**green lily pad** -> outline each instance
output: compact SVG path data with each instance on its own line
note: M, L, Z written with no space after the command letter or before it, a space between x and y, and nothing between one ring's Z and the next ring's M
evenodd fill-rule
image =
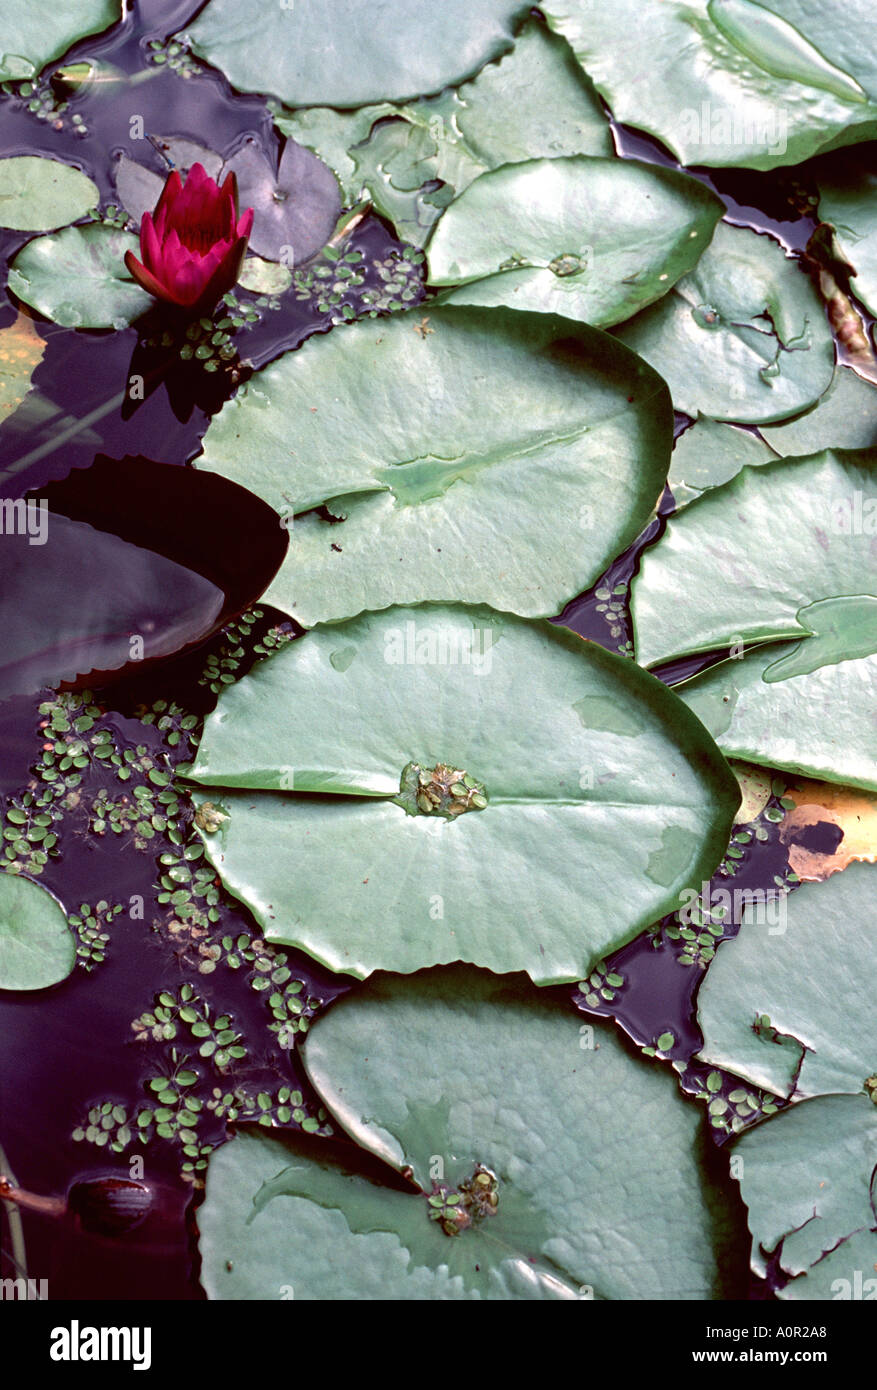
M830 385L834 367L834 344L821 300L795 261L787 259L779 245L763 234L721 223L695 269L676 284L671 293L618 330L616 335L654 366L668 382L676 409L695 416L699 413L716 419L752 423L777 421L801 411L816 401Z
M284 1144L258 1133L240 1135L211 1156L205 1204L199 1209L203 1283L212 1299L560 1299L702 1299L733 1295L736 1263L718 1219L718 1203L698 1164L699 1117L664 1070L632 1056L609 1029L579 1026L567 1008L509 980L466 969L451 969L403 980L381 979L332 1007L309 1031L304 1058L312 1080L353 1138L391 1165L387 1187L357 1171L355 1148L343 1168L322 1145ZM412 1176L408 1191L398 1181L403 1169Z
M445 212L429 243L428 259L431 284L460 286L443 297L446 302L473 303L556 313L604 328L617 323L662 297L699 260L722 214L723 204L704 185L677 171L633 161L578 156L520 162L480 175Z
M671 692L633 664L546 622L529 622L488 610L431 605L364 615L350 623L321 626L223 693L216 712L208 717L192 776L207 787L261 789L221 792L219 833L204 835L208 855L229 890L247 903L270 939L300 946L327 966L362 978L380 968L405 972L462 959L500 971L525 970L540 984L583 979L594 963L679 903L681 889L707 878L724 851L739 798L736 781L707 736Z
M564 41L534 20L523 26L510 53L483 68L474 81L404 106L385 103L346 113L327 107L277 112L274 123L285 134L314 150L336 173L348 203L355 203L365 191L379 212L393 222L401 239L422 246L447 202L488 169L533 158L580 154L608 156L614 153L609 125L592 87Z
M262 371L213 417L198 462L255 492L284 516L291 535L288 556L265 598L309 626L397 603L436 599L484 603L530 616L552 615L600 575L612 558L634 540L652 513L666 476L672 429L667 388L644 363L597 330L550 316L457 307L424 312L422 308L378 322L363 322L308 343L306 350L282 357ZM314 511L323 505L335 522Z
M73 970L76 958L74 939L68 927L65 914L51 894L38 885L17 875L0 872L0 990L36 990L45 988L61 981Z
M799 610L799 620L813 624L814 635L796 643L770 643L738 660L726 660L676 688L679 695L710 732L727 758L738 758L832 782L877 791L877 749L872 712L874 682L877 677L877 656L857 656L863 642L876 652L875 621L876 600L870 596L856 596L848 600L824 600Z
M706 491L730 480L746 465L757 466L775 460L777 452L752 432L703 417L697 420L675 440L668 479L678 510Z
M825 450L814 455L745 468L729 482L698 499L670 521L662 539L644 554L639 574L633 581L631 606L638 659L648 667L686 655L749 643L804 637L814 630L800 610L823 600L860 596L873 571L871 555L877 522L877 503L872 499L877 450ZM851 659L863 653L850 649Z
M65 53L70 46L85 36L102 32L121 18L120 0L78 0L75 6L60 5L51 0L31 0L25 7L15 0L0 0L0 81L27 79L36 76L45 65Z
M863 170L860 166L847 173L841 164L833 177L831 172L818 176L819 198L818 212L820 220L831 224L834 228L836 249L841 257L852 266L855 273L849 287L872 314L877 313L877 174Z
M152 306L153 299L130 277L123 256L128 249L139 255L139 240L129 233L101 224L66 227L60 232L32 239L19 251L10 264L8 288L22 300L61 326L81 328L125 328Z
M255 12L244 10L233 0L213 0L187 29L194 53L219 68L237 89L248 92L268 92L293 106L327 105L346 108L383 100L401 101L460 83L484 64L512 47L515 22L529 12L529 5L518 0L482 0L474 7L469 0L445 0L439 7L428 0L410 0L401 11L397 5L365 8L356 0L282 5Z
M781 1299L828 1300L877 1299L877 1233L874 1214L874 1156L877 1145L877 1110L867 1095L826 1095L783 1111L744 1134L734 1145L732 1164L739 1170L741 1193L749 1209L749 1223L753 1238L752 1264L757 1273L766 1273L768 1255L777 1254L779 1270L792 1280L778 1292Z
M781 900L757 901L745 909L740 935L720 947L699 991L698 1018L704 1038L701 1059L741 1076L757 1086L794 1099L841 1093L859 1095L867 1078L877 1072L877 1002L870 984L877 966L877 935L872 897L877 871L869 864L855 863L823 882L805 884Z
M83 173L54 159L30 156L17 156L0 159L0 226L17 230L45 231L64 226L83 216L98 204L100 196L97 186Z
M255 216L249 243L250 249L257 254L290 266L306 261L324 246L334 230L341 208L341 199L335 175L316 155L293 140L287 140L276 169L254 138L249 138L223 166L221 178L233 171L237 179L240 208L254 207Z
M817 6L806 0L773 0L766 6L751 0L562 0L548 0L541 7L552 27L568 39L577 57L618 119L660 138L683 164L740 166L763 169L796 164L821 151L877 136L877 60L873 44L865 38L873 34L872 0L849 0L842 6Z
M243 288L259 294L278 295L285 292L292 282L292 272L287 266L252 255L246 257L237 283Z
M759 432L774 452L782 456L811 453L828 447L862 449L877 446L877 387L865 380L849 367L838 365L830 388L811 410L805 414L772 426L762 426Z

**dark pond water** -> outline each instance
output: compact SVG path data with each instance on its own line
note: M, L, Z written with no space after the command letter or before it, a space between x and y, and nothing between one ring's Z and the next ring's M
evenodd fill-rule
M57 851L29 864L70 913L103 902L104 957L49 991L0 999L0 1141L20 1185L35 1193L65 1195L75 1182L107 1174L145 1179L157 1194L151 1215L126 1236L84 1229L80 1218L26 1215L28 1273L48 1280L51 1298L199 1298L192 1218L207 1148L225 1138L230 1103L243 1115L283 1123L284 1088L317 1128L325 1125L292 1046L279 1046L263 994L252 988L249 969L229 967L223 939L255 934L251 918L209 879L187 880L188 803L157 802L153 772L164 778L192 755L199 719L213 707L223 682L296 633L293 624L257 600L281 559L286 537L272 512L231 484L188 468L214 410L252 370L332 325L346 303L355 317L386 280L381 268L402 264L417 298L423 292L411 261L379 218L369 217L347 238L346 250L360 253L361 281L327 314L313 296L278 300L238 291L252 318L235 340L238 356L213 377L179 358L179 344L163 342L161 318L122 332L78 332L39 322L47 347L32 380L40 408L0 433L0 497L45 499L64 541L5 558L4 599L18 586L14 624L0 657L0 787L7 809L46 795L60 826ZM118 151L130 152L130 117L142 114L146 132L182 134L224 153L248 136L275 152L277 140L265 102L234 93L220 75L201 68L193 77L150 62L150 40L162 41L190 20L198 5L150 0L101 41L88 40L68 55L96 57L130 77L76 100L64 115L41 122L19 95L0 100L1 153L48 153L80 164L99 186L103 205L118 202L111 174ZM609 995L562 992L585 1016L614 1017L633 1040L659 1049L680 1066L685 1089L701 1091L704 1068L687 1064L700 1043L694 1012L703 963L683 964L685 954L707 950L682 938L670 917L613 957L606 969L624 979ZM181 1140L153 1141L143 1152L143 1172L123 1153L73 1137L95 1107L121 1107L127 1123L154 1095L158 1076L200 1102L188 1176L181 1179ZM199 1081L186 1089L172 1079L192 1058L192 1041L137 1039L131 1023L192 980L204 1006L244 1040L248 1053L224 1068L196 1057ZM662 532L674 502L667 492L653 524L590 592L574 600L557 620L614 651L630 651L627 593L642 550ZM802 250L814 226L808 217L791 215L783 175L703 174L725 200L732 219L773 233L789 248ZM761 817L765 837L739 846L713 880L718 886L765 887L783 879L789 863L773 820ZM284 968L300 983L298 1019L306 1018L346 986L291 950ZM655 142L615 127L618 150L625 156L674 162ZM715 1179L745 1231L739 1199L716 1154ZM121 797L143 788L149 836ZM132 661L126 647L130 631L149 634L152 644ZM56 697L49 688L66 679L99 694ZM8 259L29 236L0 232L0 255ZM19 307L6 296L0 304L0 329L15 321ZM135 373L145 381L144 399L132 401L125 388ZM10 1232L3 1226L3 1274L13 1273ZM740 1244L739 1287L747 1292L746 1248ZM96 756L91 737L98 730L112 757ZM122 1122L110 1114L106 1130L113 1139ZM136 154L163 167L154 148ZM90 1194L90 1226L101 1224Z

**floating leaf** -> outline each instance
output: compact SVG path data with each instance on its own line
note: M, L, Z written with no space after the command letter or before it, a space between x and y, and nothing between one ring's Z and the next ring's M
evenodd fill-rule
M151 306L153 300L130 276L124 263L125 251L139 252L139 241L129 233L101 224L68 227L59 232L37 238L27 243L11 262L8 280L9 289L23 301L62 326L82 328L125 328Z
M578 157L524 161L483 174L445 211L428 247L431 284L460 286L444 298L456 303L474 303L556 313L604 327L617 323L662 297L680 277L690 271L707 245L724 207L704 185L677 171L631 161Z
M255 208L255 218L249 244L253 252L289 266L308 260L326 244L334 229L341 210L341 200L335 175L317 156L292 140L287 140L277 168L252 137L223 165L222 180L232 171L237 177L240 208Z
M866 595L863 607L854 603L845 610L837 601L828 601L836 619L831 647L816 647L814 636L799 644L771 644L739 659L724 661L679 687L677 693L708 729L728 758L741 758L827 780L877 790L877 748L872 711L874 681L877 677L877 657L854 658L853 644L863 637L862 617L869 619L873 641L875 601ZM790 665L783 679L783 663L801 657L822 663L814 670L796 672ZM799 615L806 622L809 613L805 607ZM812 609L810 619L821 610L817 603ZM838 662L836 649L846 652Z
M704 417L697 420L675 440L668 479L678 510L705 491L729 481L746 465L757 466L775 459L777 453L754 433Z
M348 1145L346 1168L321 1145L283 1144L257 1133L240 1135L211 1157L206 1201L199 1211L203 1281L211 1299L260 1299L294 1288L295 1299L701 1299L733 1295L736 1262L717 1223L718 1205L698 1166L698 1117L664 1071L629 1054L611 1031L587 1026L586 1035L566 1009L508 979L497 980L469 969L452 969L404 980L385 979L370 984L317 1020L305 1043L306 1066L322 1097L357 1141L391 1164L389 1188L365 1177ZM477 1197L478 1177L497 1205ZM414 1175L406 1191L392 1169Z
M287 266L251 255L245 259L238 282L241 287L259 294L277 295L286 291L292 282L292 272Z
M877 945L872 894L877 873L870 865L856 863L822 883L806 884L784 897L774 893L769 901L762 890L745 910L739 936L721 945L700 989L697 1011L704 1041L700 1056L706 1063L729 1070L757 1086L794 1099L840 1093L858 1095L877 1068L874 1039L877 1028L877 1001L870 984L877 966Z
M83 216L98 204L100 197L98 188L84 173L54 159L31 156L17 156L0 159L0 226L17 230L45 231L64 226Z
M386 103L347 113L324 107L275 114L277 128L319 154L337 174L347 202L354 203L366 191L380 213L393 221L401 238L422 245L446 202L489 168L533 158L579 154L612 155L611 133L598 98L564 42L535 20L523 26L512 51L484 68L472 82L402 107Z
M876 450L826 450L803 458L787 459L743 470L729 482L698 499L670 521L664 537L644 554L639 574L633 581L631 606L639 661L650 666L689 654L726 648L736 644L806 636L816 630L826 631L826 609L822 610L819 630L800 611L820 601L859 597L872 572L871 552L877 523L877 502L871 501L877 458ZM842 604L837 611L853 619L853 609Z
M699 264L663 300L638 314L630 323L617 330L617 336L652 364L668 382L676 409L694 416L700 413L717 419L754 423L778 421L809 406L830 386L834 365L834 345L821 300L794 260L788 260L777 243L748 229L721 223Z
M819 218L834 227L836 252L853 268L854 275L850 282L850 289L872 314L877 313L877 203L877 174L858 166L848 171L841 162L833 174L826 164L826 173L818 176L819 200Z
M877 388L846 366L838 366L830 388L809 412L773 426L762 426L759 432L775 452L781 456L811 453L828 447L862 449L877 446Z
M172 167L184 177L195 162L200 163L209 177L218 181L223 163L222 156L208 148L182 137L164 136L150 136L150 144L165 156L165 162L158 170L139 163L122 153L118 157L113 173L117 196L138 227L145 212L153 213Z
M456 85L512 45L515 22L529 12L529 5L518 0L482 0L474 7L469 0L445 0L439 7L428 0L410 0L401 12L397 6L364 9L358 0L333 0L331 6L298 3L254 12L244 10L233 0L213 0L187 29L193 52L219 68L238 90L250 92L269 92L292 106L330 105L336 107L355 107L382 100L403 100Z
M74 8L60 5L53 0L30 0L25 7L16 0L0 0L0 81L26 79L36 76L46 64L62 55L75 42L88 35L101 32L120 19L121 12L119 0L78 0Z
M363 322L309 343L306 351L282 357L258 374L210 423L199 462L252 490L286 518L291 540L286 563L265 598L309 626L396 603L438 599L484 602L529 616L552 614L597 578L615 555L633 541L652 513L666 475L671 433L669 404L663 382L632 354L596 330L551 316L458 307L393 315L387 322ZM324 505L335 523L312 510Z
M779 827L780 841L788 847L790 869L802 880L824 880L855 861L875 862L877 858L877 797L850 788L799 778L789 781L787 796L794 804L787 812ZM832 848L827 847L826 840L835 832L838 838ZM820 848L810 847L814 840Z
M270 939L297 944L331 968L364 977L377 968L407 972L464 958L498 971L526 969L537 983L580 980L604 956L679 903L681 889L708 877L723 852L739 798L735 780L702 731L668 690L631 663L548 623L532 623L487 610L429 605L374 614L315 630L223 693L216 713L208 718L192 776L207 786L290 790L292 794L223 793L220 833L204 835L207 852L229 890L246 901ZM441 767L461 775L444 779Z
M46 345L44 340L38 335L31 319L25 313L19 313L13 322L0 330L0 425L18 408L30 389L32 375L44 354Z
M849 0L842 6L814 6L806 0L773 0L769 6L750 0L562 0L549 0L541 7L551 26L569 40L574 52L618 120L656 135L684 164L741 166L760 169L796 164L820 151L877 136L877 62L874 57L872 0Z
M0 607L4 637L0 667L0 695L23 693L77 679L93 670L116 671L132 659L132 635L141 641L139 656L146 660L173 652L209 632L224 602L222 590L203 576L148 548L140 547L115 534L47 510L46 505L16 500L3 505L4 534L0 555Z
M778 1291L780 1299L874 1299L877 1295L877 1238L873 1212L874 1155L877 1144L877 1110L867 1095L828 1095L793 1107L756 1126L735 1142L733 1159L740 1167L740 1191L749 1209L749 1224L753 1236L752 1265L758 1275L767 1273L767 1256L776 1255L778 1271L793 1280Z
M0 990L34 990L46 988L64 979L73 970L76 959L75 941L68 927L64 912L51 894L40 886L15 874L0 872Z

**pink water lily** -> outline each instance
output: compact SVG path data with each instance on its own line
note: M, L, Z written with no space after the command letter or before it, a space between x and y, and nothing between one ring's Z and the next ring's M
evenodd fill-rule
M234 173L230 173L220 187L198 162L190 169L184 185L176 169L169 176L153 213L143 215L140 234L141 262L128 250L124 261L132 277L153 296L197 316L213 308L219 298L236 284L252 227L254 210L250 207L239 218L237 185Z

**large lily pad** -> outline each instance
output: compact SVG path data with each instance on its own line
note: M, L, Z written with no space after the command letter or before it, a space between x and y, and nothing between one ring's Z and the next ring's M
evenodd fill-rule
M708 244L724 206L703 184L677 171L637 162L579 156L525 161L482 174L446 210L428 245L429 279L435 285L461 286L445 297L452 302L491 305L556 313L604 327L618 323L662 297L680 277L690 271Z
M102 224L68 227L57 233L36 238L25 245L9 265L8 288L22 300L49 318L66 327L87 328L125 328L151 306L153 299L131 277L124 263L125 251L139 252L139 242L132 234Z
M781 456L802 455L830 447L861 449L877 446L877 387L864 379L849 367L838 365L830 388L811 410L805 414L772 426L762 426L759 432L774 452Z
M871 984L877 964L877 928L873 894L877 872L871 864L855 863L823 882L804 884L783 900L784 914L770 913L758 901L746 909L739 935L720 947L699 991L699 1021L704 1037L701 1058L778 1094L796 1099L839 1093L858 1095L877 1068L877 1002Z
M678 510L703 492L727 482L745 466L759 466L776 458L776 452L753 432L704 417L696 421L675 440L668 480Z
M260 789L201 796L220 808L217 833L204 832L207 852L230 891L248 903L269 939L297 944L333 969L364 977L379 967L403 972L462 959L500 971L525 969L537 983L579 980L597 960L678 904L681 890L708 877L723 852L739 798L736 781L702 729L668 690L633 664L550 624L528 622L486 610L423 605L317 628L225 693L206 725L192 776L209 787ZM445 819L446 796L435 814L424 814L415 765L438 776L441 765L455 769L457 793L483 795L488 805Z
M327 105L345 108L382 100L402 101L459 83L512 46L515 22L529 12L529 5L518 0L448 0L437 6L430 0L411 0L402 8L385 0L365 8L356 0L318 0L251 11L230 0L211 0L188 30L194 52L220 69L238 90L270 93L293 106Z
M63 226L78 219L98 204L100 197L98 188L84 173L54 159L31 156L16 156L0 159L0 226L17 230L46 231Z
M17 875L0 872L0 990L34 990L46 988L64 979L74 968L76 957L74 939L68 927L66 916L57 902L45 889Z
M533 158L580 154L610 156L613 150L610 128L592 87L563 40L534 20L524 25L511 52L485 67L472 82L404 106L385 103L347 113L324 107L275 114L277 128L315 151L336 172L347 202L354 203L366 192L379 212L392 220L401 238L422 246L447 202L488 169Z
M776 1253L778 1269L792 1280L779 1291L780 1299L871 1300L877 1298L877 1236L874 1212L874 1156L877 1145L877 1110L868 1095L825 1095L782 1112L743 1135L734 1145L734 1158L739 1166L741 1193L749 1209L749 1223L753 1236L752 1268L765 1274L768 1256Z
M197 465L213 469L258 494L291 522L288 558L265 598L309 626L397 603L436 599L485 603L531 616L551 615L596 579L615 555L633 541L650 516L664 485L671 443L671 413L665 385L644 363L595 329L546 315L452 307L394 315L389 321L361 323L309 343L305 351L286 355L267 367L213 418ZM339 524L314 511L324 505Z
M15 0L0 0L0 81L35 77L46 64L62 55L74 42L88 35L103 31L120 18L121 10L119 0L77 0L76 6L65 6L53 0L30 0L26 6Z
M786 258L779 245L766 236L721 222L699 264L663 300L638 314L631 322L618 330L616 335L652 364L668 382L676 409L691 415L700 413L721 420L755 423L777 421L811 406L830 385L834 366L834 344L821 300L795 261Z
M877 136L877 67L872 0L849 0L841 6L815 5L808 0L773 0L763 5L751 0L548 0L541 6L551 26L569 40L578 58L617 118L659 137L684 164L741 166L762 169L797 163L821 151Z
M877 517L872 500L877 450L826 450L811 456L745 468L727 483L701 497L670 520L664 537L644 554L639 575L633 580L631 605L638 659L648 665L745 642L801 638L812 632L847 631L848 646L841 641L821 648L819 665L865 656L853 630L869 606L863 590L873 575L872 553ZM811 606L838 599L847 600L832 608L801 612ZM783 679L794 673L789 665L773 679Z
M259 1134L242 1134L211 1157L206 1201L199 1211L203 1282L211 1298L380 1299L701 1299L734 1295L734 1266L698 1161L698 1114L678 1094L668 1073L631 1055L611 1031L599 1029L597 1047L580 1037L576 1021L561 1004L534 995L515 981L460 969L371 984L321 1017L308 1035L305 1060L312 1079L356 1141L411 1177L411 1189L383 1187L356 1170L355 1149L345 1169L320 1146L288 1146ZM448 1236L441 1217L460 1208L460 1186L479 1175L497 1203L470 1201L468 1227Z

